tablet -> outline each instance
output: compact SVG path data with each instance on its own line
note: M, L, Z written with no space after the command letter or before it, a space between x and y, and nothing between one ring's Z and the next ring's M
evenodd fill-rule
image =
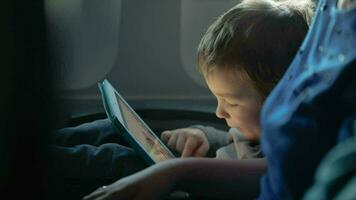
M131 107L109 82L107 79L98 84L102 96L102 100L104 105L105 111L113 126L117 131L119 133L123 135L123 137L136 151L148 164L154 164L166 160L174 158L174 154L170 151L160 139L148 126Z

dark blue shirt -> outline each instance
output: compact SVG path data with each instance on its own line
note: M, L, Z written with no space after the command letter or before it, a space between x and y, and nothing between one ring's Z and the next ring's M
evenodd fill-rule
M307 188L311 186L316 168L323 157L336 144L352 135L352 123L355 119L356 91L356 9L344 11L336 9L336 0L320 0L316 14L311 28L296 57L282 79L265 102L261 116L261 145L268 162L268 170L261 182L261 193L259 199L300 199Z

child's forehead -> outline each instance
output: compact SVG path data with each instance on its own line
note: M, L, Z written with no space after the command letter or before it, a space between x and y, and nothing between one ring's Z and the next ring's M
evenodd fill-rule
M250 82L251 80L245 71L240 69L234 69L226 67L219 67L221 68L216 67L205 74L205 79L208 81L212 81L212 79L227 79L231 81L231 80L235 82Z
M215 88L219 88L219 90L240 90L243 88L249 88L252 84L252 82L247 78L237 72L225 70L216 70L206 75L206 79L207 83L215 87Z

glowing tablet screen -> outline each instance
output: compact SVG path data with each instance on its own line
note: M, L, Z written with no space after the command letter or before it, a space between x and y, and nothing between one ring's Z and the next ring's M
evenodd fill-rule
M121 113L123 122L122 122L129 132L137 142L150 156L156 163L162 161L167 160L173 158L173 155L165 148L161 142L144 123L121 98L120 96L116 94L116 98L117 98Z

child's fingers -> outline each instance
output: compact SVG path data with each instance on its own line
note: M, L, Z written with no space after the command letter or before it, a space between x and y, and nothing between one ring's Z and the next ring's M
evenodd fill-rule
M183 150L181 158L182 157L189 157L193 155L193 153L198 146L199 145L197 141L193 138L188 138L186 142Z
M206 155L208 152L210 147L208 143L202 143L195 151L193 154L193 156L198 157L202 157L206 156Z
M184 149L186 141L187 138L185 134L182 134L178 135L177 133L178 137L177 135L176 150L181 153L182 153Z
M161 133L161 140L165 143L167 143L169 139L172 134L172 132L168 130L164 131Z
M167 143L167 147L168 146L173 149L176 149L177 135L178 134L172 133L171 133Z

